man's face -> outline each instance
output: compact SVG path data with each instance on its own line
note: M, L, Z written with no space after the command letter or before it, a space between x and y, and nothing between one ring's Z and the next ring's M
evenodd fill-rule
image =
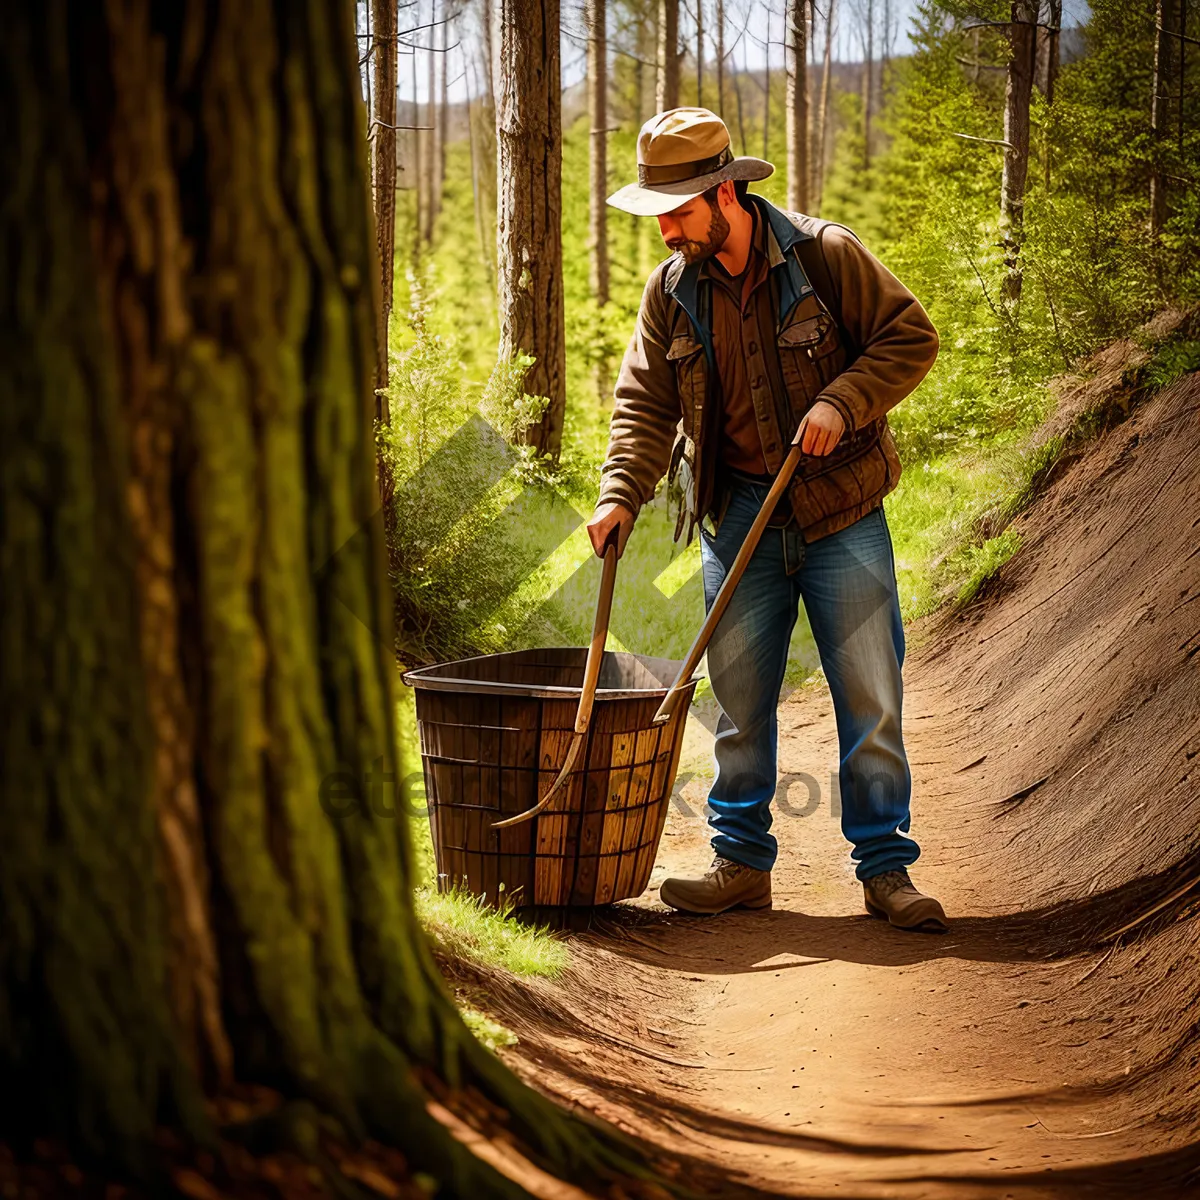
M720 251L730 231L730 226L717 199L711 203L702 195L659 217L660 232L668 248L679 251L687 263L697 262L710 257Z

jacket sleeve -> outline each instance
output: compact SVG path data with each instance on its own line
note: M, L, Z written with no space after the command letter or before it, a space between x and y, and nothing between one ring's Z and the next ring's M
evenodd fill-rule
M667 470L678 424L682 415L674 371L667 359L667 334L660 271L653 272L646 285L633 334L622 362L615 387L607 454L601 469L601 484L597 506L615 500L637 513L642 505L652 500L656 486Z
M840 291L843 324L861 351L859 357L824 389L818 398L835 405L847 423L846 435L881 417L912 392L932 367L939 349L939 337L927 313L913 294L846 228L829 225L823 234L823 245L830 273Z

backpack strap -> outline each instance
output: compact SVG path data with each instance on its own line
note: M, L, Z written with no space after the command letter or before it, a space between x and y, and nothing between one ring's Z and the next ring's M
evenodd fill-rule
M823 239L826 229L837 222L812 220L817 226L814 236L797 242L794 247L802 267L818 298L834 319L843 343L849 349L849 361L858 356L862 350L848 332L842 319L841 293L830 272L824 250ZM851 236L858 237L847 229Z

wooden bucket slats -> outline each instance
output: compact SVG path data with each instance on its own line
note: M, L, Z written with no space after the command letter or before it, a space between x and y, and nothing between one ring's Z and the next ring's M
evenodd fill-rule
M415 686L419 735L440 889L461 885L490 902L552 907L597 905L640 895L650 878L681 753L687 705L680 705L664 725L654 726L651 720L679 664L622 652L606 653L587 740L563 787L546 810L527 822L496 830L493 822L527 811L548 791L563 766L574 735L574 721L587 651L577 648L547 648L486 656L407 673L405 679Z

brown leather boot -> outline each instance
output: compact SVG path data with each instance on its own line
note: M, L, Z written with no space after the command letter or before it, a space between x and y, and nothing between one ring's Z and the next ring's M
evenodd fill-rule
M937 900L918 891L911 882L906 870L891 870L863 881L866 910L873 916L886 919L894 926L909 931L932 932L947 932L948 924L943 908Z
M697 914L714 915L739 906L757 909L771 909L771 874L722 857L718 855L704 876L699 879L667 878L660 887L660 898L668 905L682 911Z

